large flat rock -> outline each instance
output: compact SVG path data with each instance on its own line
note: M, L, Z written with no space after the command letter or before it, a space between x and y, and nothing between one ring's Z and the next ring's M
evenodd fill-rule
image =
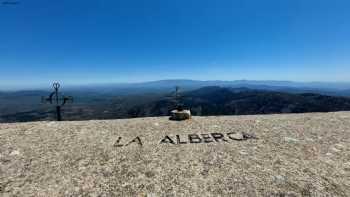
M112 120L66 122L41 122L10 124L0 124L0 196L177 196L350 196L350 112L248 116L195 117L191 120L179 122L169 121L167 117ZM254 135L259 139L244 139L242 133ZM179 144L176 134L180 140Z

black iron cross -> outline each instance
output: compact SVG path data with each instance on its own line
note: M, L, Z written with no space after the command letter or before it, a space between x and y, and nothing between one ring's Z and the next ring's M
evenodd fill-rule
M56 113L57 121L61 121L62 120L61 113L61 107L65 105L67 102L72 103L73 101L73 97L69 96L61 96L59 92L60 85L58 82L54 82L53 85L54 91L48 96L50 97L42 97L42 103L46 103L55 104L56 106Z

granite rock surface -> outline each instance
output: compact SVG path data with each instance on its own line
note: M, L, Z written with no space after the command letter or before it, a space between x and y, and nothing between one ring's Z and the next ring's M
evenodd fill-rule
M117 120L108 120L61 122L41 122L0 124L0 196L350 196L350 112L338 112L336 113L322 113L275 115L195 117L186 121L169 121L167 117L144 118Z

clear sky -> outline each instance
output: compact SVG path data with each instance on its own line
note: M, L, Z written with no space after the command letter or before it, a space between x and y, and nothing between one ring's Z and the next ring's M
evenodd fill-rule
M3 4L4 0L0 0L0 87L8 86L49 84L54 80L74 84L117 82L132 82L180 78L206 80L236 80L240 79L257 80L329 81L350 81L350 0L344 0L93 0L16 0L17 4Z

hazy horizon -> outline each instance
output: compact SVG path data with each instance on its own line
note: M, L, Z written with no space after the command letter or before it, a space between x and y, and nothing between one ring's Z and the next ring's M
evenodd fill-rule
M201 82L245 82L249 83L256 82L258 83L273 86L268 83L289 83L295 85L300 85L301 88L303 84L306 85L318 84L325 85L348 85L348 88L338 88L341 89L350 89L350 81L299 81L277 80L250 80L246 79L228 80L206 80L184 79L178 79L175 78L171 79L164 79L145 81L131 81L133 82L128 81L120 82L111 82L79 83L67 83L63 81L51 81L43 84L27 85L22 84L16 85L5 86L2 84L0 84L0 91L10 91L33 90L44 90L51 89L52 83L57 82L61 84L63 88L80 87L104 86L112 85L134 85L147 83L162 82L186 81ZM281 84L276 86L282 86Z

